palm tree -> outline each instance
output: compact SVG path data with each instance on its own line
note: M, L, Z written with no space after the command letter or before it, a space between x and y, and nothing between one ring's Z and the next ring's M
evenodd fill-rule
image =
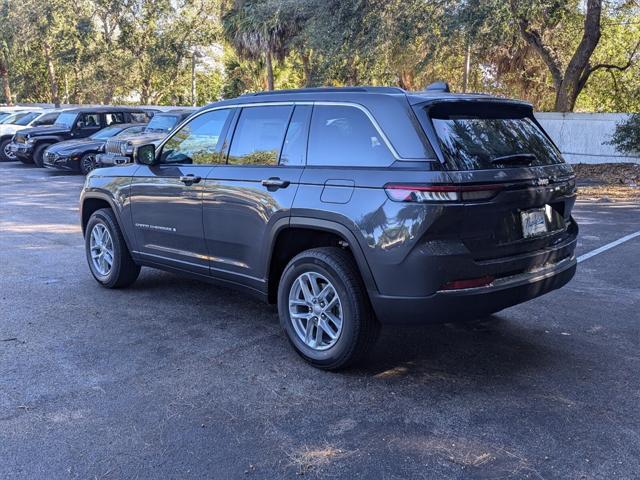
M236 49L239 55L250 60L264 60L266 72L268 90L274 90L273 59L283 60L287 53L290 40L295 36L298 30L298 23L286 18L281 3L274 1L238 0L230 10L224 15L222 20L225 37L229 40Z

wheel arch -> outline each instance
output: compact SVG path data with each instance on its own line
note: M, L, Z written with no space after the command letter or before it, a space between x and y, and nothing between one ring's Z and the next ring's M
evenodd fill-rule
M370 269L360 245L355 236L346 226L334 221L302 217L291 217L288 223L282 223L273 233L270 245L266 268L267 290L269 303L275 303L279 281L282 273L288 262L299 253L307 249L325 246L337 246L348 250L354 259L367 291L377 291L377 287Z
M92 192L89 194L83 195L80 205L80 212L81 228L83 236L86 234L86 226L92 214L96 211L103 208L108 208L112 210L129 251L132 252L132 246L133 246L129 237L129 233L122 222L120 209L117 208L116 203L113 198L103 193L97 192Z

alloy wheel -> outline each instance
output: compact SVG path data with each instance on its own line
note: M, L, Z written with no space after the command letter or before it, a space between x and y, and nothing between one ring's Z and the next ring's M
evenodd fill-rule
M304 272L292 284L289 295L289 315L296 334L303 343L312 349L321 351L332 347L337 342L342 331L344 317L341 303L336 289L327 278L317 272Z
M114 250L112 238L108 230L104 224L98 223L93 228L90 235L90 248L92 264L96 272L102 276L107 276L110 272L112 268L114 256Z

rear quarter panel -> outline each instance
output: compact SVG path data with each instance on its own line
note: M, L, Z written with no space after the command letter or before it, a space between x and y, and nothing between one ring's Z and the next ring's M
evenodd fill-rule
M423 238L426 232L436 235L438 228L446 228L441 222L452 221L441 217L442 206L396 202L389 199L383 187L388 183L449 183L448 175L441 171L427 171L426 167L414 169L368 168L335 168L307 167L303 173L298 191L291 212L292 217L305 217L326 220L343 225L353 234L372 274L376 290L387 295L423 295L429 286L427 273L429 266L424 262L429 258L421 253ZM334 190L353 190L350 192L336 192L330 196L326 194L327 188ZM353 187L343 186L352 181Z

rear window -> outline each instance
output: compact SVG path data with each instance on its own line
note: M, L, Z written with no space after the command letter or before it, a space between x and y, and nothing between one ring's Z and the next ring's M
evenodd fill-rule
M429 110L428 114L438 139L448 170L472 170L530 166L540 166L564 163L561 154L530 116L530 110L525 107L485 103L476 105L450 104L436 105Z
M379 133L365 113L356 107L336 105L316 105L313 109L308 145L308 165L327 166L369 167L387 166L394 162L393 156L384 143Z

